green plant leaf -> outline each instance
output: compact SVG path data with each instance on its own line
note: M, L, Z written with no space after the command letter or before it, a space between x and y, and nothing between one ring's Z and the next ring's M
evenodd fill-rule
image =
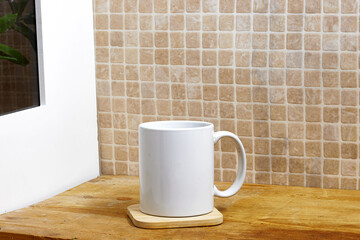
M17 18L18 15L16 14L8 14L0 18L0 33L4 32L5 31L9 28L16 22Z
M24 66L25 66L30 63L29 62L26 58L26 57L16 50L6 45L0 44L0 57L3 59L5 59L17 64Z
M16 58L7 56L0 55L0 59L2 59L12 61L16 61Z
M20 33L26 37L30 42L32 46L35 51L37 50L36 39L36 35L34 31L24 24L20 22L16 22L15 24L11 26L14 30Z

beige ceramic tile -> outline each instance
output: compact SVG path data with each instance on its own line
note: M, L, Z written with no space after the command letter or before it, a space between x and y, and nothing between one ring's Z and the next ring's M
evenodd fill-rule
M99 133L99 150L103 174L139 175L138 126L141 122L161 120L186 120L208 121L214 123L216 131L223 130L232 131L240 137L247 152L248 173L245 182L254 183L349 189L359 189L359 111L360 97L358 89L359 73L358 0L257 0L95 0L94 7L97 101ZM231 181L235 179L237 165L234 144L225 139L215 146L215 180Z

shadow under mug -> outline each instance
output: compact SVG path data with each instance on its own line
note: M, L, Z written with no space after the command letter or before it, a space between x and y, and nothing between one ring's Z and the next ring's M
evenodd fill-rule
M140 188L140 210L144 213L152 215L168 217L181 217L201 215L211 212L214 207L214 196L227 197L234 195L241 187L245 179L246 167L246 157L244 148L240 140L235 134L225 131L214 132L214 128L213 123L193 121L159 121L143 123L139 125L139 166ZM238 153L238 167L236 179L230 188L224 191L218 190L214 183L214 145L221 137L229 137L235 140Z

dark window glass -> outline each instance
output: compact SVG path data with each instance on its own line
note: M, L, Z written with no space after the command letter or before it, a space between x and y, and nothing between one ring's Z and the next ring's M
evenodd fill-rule
M38 63L37 50L36 31L35 4L35 0L0 0L0 115L26 109L32 107L39 106L39 84Z

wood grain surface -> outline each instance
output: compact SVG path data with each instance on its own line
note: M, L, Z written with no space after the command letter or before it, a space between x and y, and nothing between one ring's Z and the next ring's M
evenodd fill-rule
M211 212L207 214L197 216L189 217L161 217L145 214L140 211L140 204L136 204L128 206L127 210L127 214L130 218L135 226L142 228L154 229L163 228L192 227L207 226L220 225L223 221L223 216L216 208Z
M360 191L323 189L267 185L245 185L235 196L228 198L215 198L215 206L223 215L223 224L217 226L168 229L143 229L135 227L127 216L126 212L128 206L139 202L139 182L137 177L121 176L102 176L42 202L23 209L0 215L0 240L17 239L25 240L50 239L78 239L101 240L134 239L337 239L360 239ZM227 183L218 183L219 188L224 189L230 185Z

